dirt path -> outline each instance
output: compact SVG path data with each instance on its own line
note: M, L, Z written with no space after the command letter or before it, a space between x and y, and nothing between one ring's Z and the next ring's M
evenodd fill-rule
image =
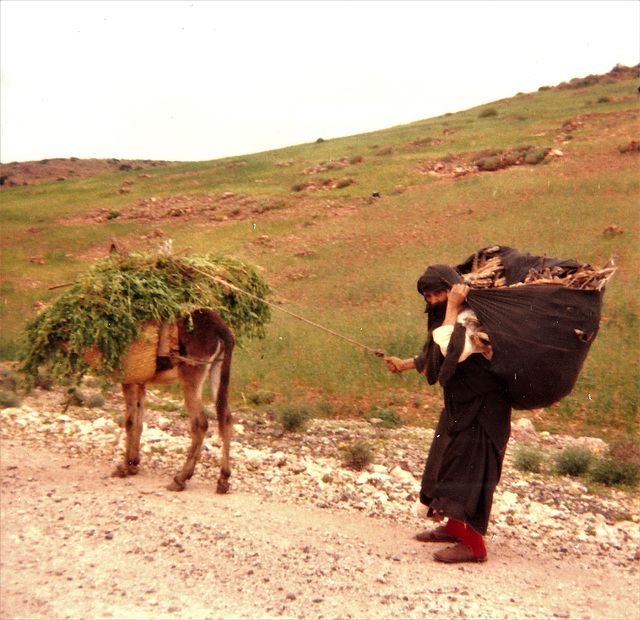
M412 541L413 532L398 524L353 513L261 501L259 494L214 495L211 483L193 481L186 492L178 495L165 491L166 477L148 471L125 481L108 477L110 464L73 459L18 440L1 441L2 494L1 569L1 618L15 618L352 618L640 618L638 569L613 571L579 563L574 557L561 561L531 553L509 541L494 540L489 543L490 560L484 565L440 565L431 560L432 547Z

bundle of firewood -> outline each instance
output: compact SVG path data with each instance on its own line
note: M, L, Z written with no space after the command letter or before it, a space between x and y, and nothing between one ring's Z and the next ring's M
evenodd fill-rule
M555 284L564 286L570 288L585 290L603 290L609 280L617 269L611 260L605 266L599 269L593 267L589 265L582 266L573 272L568 272L561 267L555 267L551 269L544 269L541 273L531 269L523 284Z
M609 261L603 268L595 268L588 264L584 264L571 268L560 266L539 270L531 269L523 281L512 286L519 286L527 284L549 284L584 290L603 290L609 280L617 270L613 261ZM506 286L505 269L500 256L500 247L496 246L483 250L474 257L471 271L462 275L466 284L472 288L496 288Z
M472 288L496 288L506 286L505 269L499 254L501 249L499 245L494 247L485 249L474 256L472 267L470 272L462 275L467 285Z

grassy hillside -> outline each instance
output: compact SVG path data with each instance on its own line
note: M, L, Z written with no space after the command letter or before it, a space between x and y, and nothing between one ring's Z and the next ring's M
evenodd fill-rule
M481 247L500 243L533 253L583 260L599 266L614 256L619 268L606 294L602 325L575 391L561 403L538 415L537 427L603 434L634 433L639 420L638 339L640 239L639 174L640 102L636 69L516 96L465 111L384 130L239 157L205 162L117 167L117 172L100 176L10 187L1 189L2 252L0 357L11 360L17 356L21 330L38 303L51 301L58 292L48 287L71 281L91 260L105 255L113 238L122 246L152 248L171 239L174 250L227 253L261 266L281 306L372 348L384 348L390 355L411 356L420 352L426 330L422 301L415 289L416 279L434 261L456 264ZM414 373L405 382L388 374L383 363L368 352L276 311L265 340L252 342L236 353L232 395L238 405L260 390L273 391L281 402L297 401L324 415L364 415L374 407L394 410L407 421L431 424L439 410L440 392Z

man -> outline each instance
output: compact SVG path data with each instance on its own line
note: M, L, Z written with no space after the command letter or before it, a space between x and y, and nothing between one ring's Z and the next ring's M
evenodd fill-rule
M414 358L402 359L395 357L384 358L388 368L393 373L414 369L426 376L429 383L441 382L444 393L444 405L426 463L421 485L420 502L426 507L427 515L437 522L448 519L444 524L416 535L416 539L422 542L452 542L457 544L436 552L433 558L443 562L484 562L488 556L483 538L486 533L494 492L501 475L502 465L510 432L511 406L506 384L489 371L491 350L473 338L462 322L466 313L465 302L469 289L456 270L446 265L432 265L418 281L418 290L427 302L428 324L428 338L421 354Z

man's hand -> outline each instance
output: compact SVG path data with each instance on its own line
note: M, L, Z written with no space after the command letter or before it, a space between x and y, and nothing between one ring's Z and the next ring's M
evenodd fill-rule
M389 357L385 356L384 359L388 369L390 372L399 374L407 370L415 369L415 364L413 358L403 359L405 360L395 357Z
M456 324L459 311L465 300L470 289L466 284L455 284L449 291L446 311L442 326L447 325L452 326Z
M454 284L450 290L448 294L448 303L459 308L465 301L470 289L468 285L462 284Z
M402 361L400 358L394 357L385 357L384 360L386 364L389 371L395 373L401 372L400 366Z

